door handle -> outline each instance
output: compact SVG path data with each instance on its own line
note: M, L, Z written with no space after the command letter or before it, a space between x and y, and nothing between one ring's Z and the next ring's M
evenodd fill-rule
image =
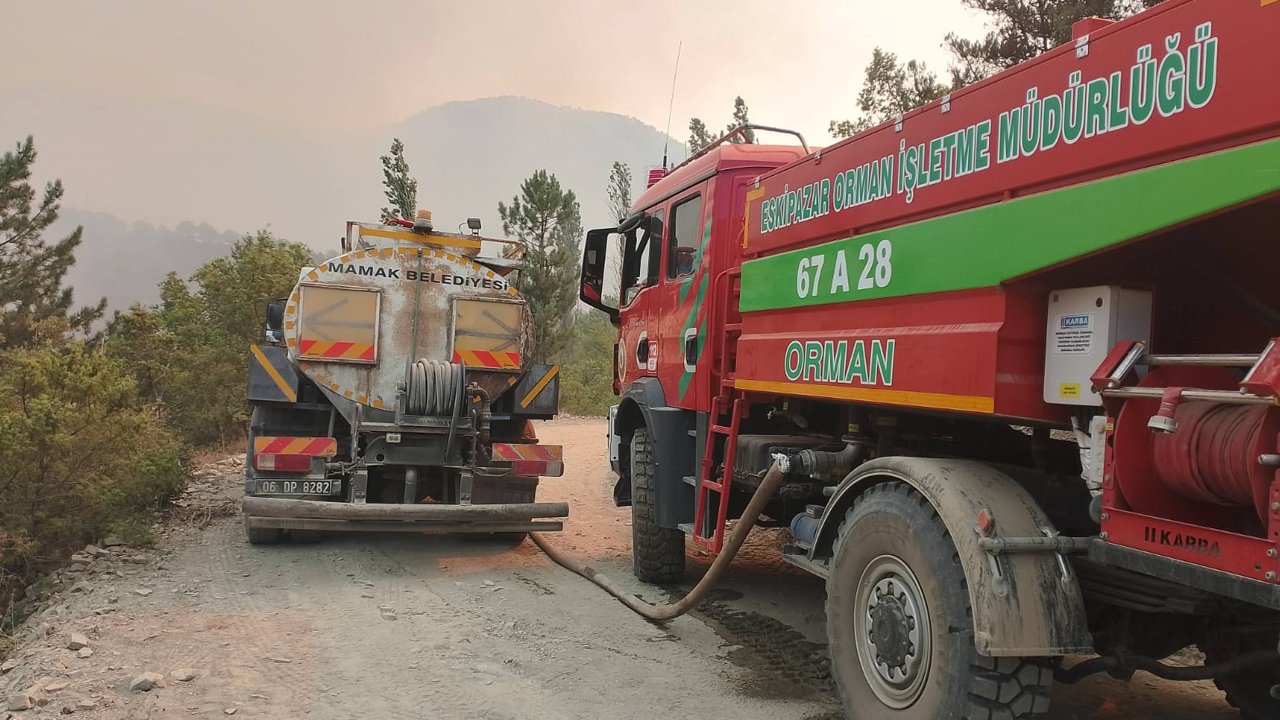
M696 367L699 352L697 339L698 331L697 327L685 329L683 341L683 358L686 371L693 372Z

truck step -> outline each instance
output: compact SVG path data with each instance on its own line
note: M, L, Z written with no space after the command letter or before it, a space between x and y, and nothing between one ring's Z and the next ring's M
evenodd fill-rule
M827 561L812 561L808 559L807 553L795 554L784 552L782 556L783 560L810 573L822 578L828 577L830 573L830 569Z
M682 480L686 484L696 487L697 483L697 479L696 476L683 476Z

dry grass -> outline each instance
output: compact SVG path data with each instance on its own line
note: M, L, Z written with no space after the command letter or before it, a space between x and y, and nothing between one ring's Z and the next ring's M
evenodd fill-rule
M192 506L172 506L165 515L164 523L170 525L200 529L206 528L217 519L237 516L240 511L238 505L231 501L223 501L208 505Z
M198 468L215 463L230 456L244 456L246 448L243 443L228 443L219 447L200 450L193 452L188 461L191 467Z

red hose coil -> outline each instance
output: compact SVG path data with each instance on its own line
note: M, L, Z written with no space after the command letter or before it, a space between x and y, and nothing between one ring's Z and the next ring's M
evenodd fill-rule
M1159 477L1170 490L1188 499L1232 507L1254 507L1257 499L1257 482L1267 483L1257 463L1260 434L1270 408L1263 406L1224 405L1206 402L1182 402L1174 413L1178 428L1172 433L1157 433L1152 442L1152 459Z

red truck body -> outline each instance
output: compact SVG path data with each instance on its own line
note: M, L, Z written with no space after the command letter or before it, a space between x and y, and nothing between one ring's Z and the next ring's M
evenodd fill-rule
M843 447L779 494L767 515L793 528L787 560L827 578L830 595L841 594L841 541L873 487L904 482L941 516L965 566L979 636L984 613L1019 612L977 592L1000 548L1017 547L1025 583L1039 583L1070 559L1082 579L1061 576L1057 593L1025 594L1022 609L1043 601L1049 630L1032 639L1013 630L979 649L987 655L1062 655L1085 646L1111 651L1095 603L1150 613L1184 591L1228 603L1200 621L1219 630L1254 609L1272 629L1280 620L1280 362L1280 174L1280 2L1264 0L1170 0L1125 21L1082 20L1071 43L825 149L723 143L701 153L647 190L624 225L588 235L582 299L612 313L619 324L617 444L625 448L641 430L642 460L654 454L653 488L620 458L621 498L634 500L637 537L655 538L636 554L641 579L660 579L677 550L661 533L678 528L712 552L774 455ZM618 310L606 303L603 238L610 231L625 236ZM1000 544L996 506L1025 491L1026 530ZM980 461L994 479L964 487L937 482L961 462ZM1280 678L1264 672L1252 689L1264 714L1279 710L1265 694ZM1184 638L1212 648L1218 636L1187 631ZM960 538L977 532L987 556ZM1070 543L1044 539L1059 532L1077 535ZM1149 581L1150 603L1132 600ZM657 563L651 547L669 548Z

